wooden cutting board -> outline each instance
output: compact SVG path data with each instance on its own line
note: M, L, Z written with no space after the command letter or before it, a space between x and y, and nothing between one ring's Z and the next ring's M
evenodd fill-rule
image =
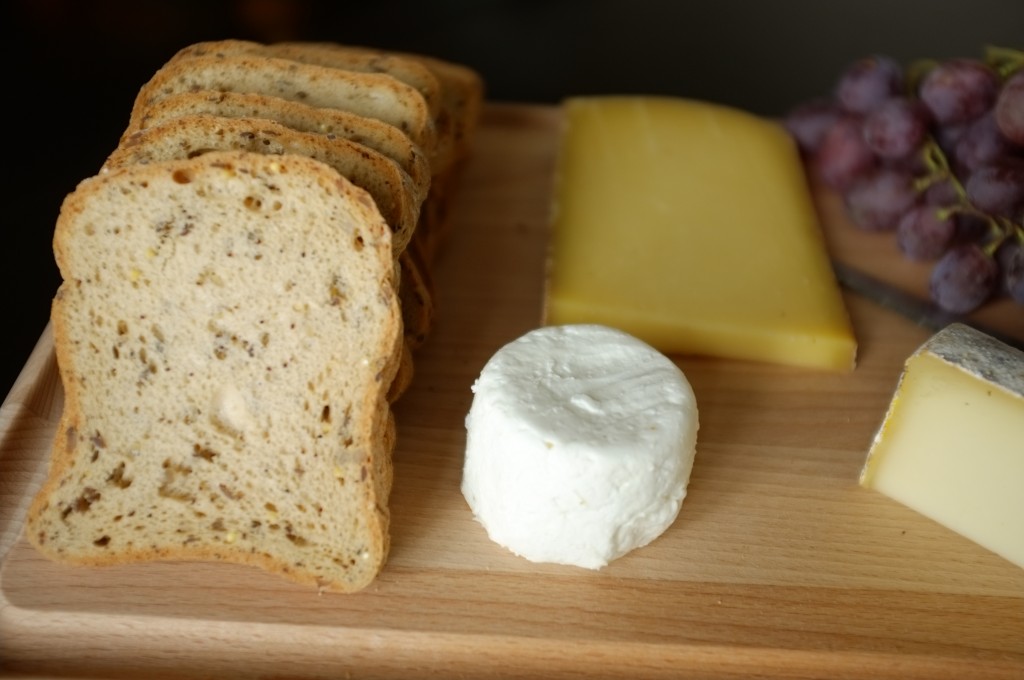
M65 567L41 558L20 535L25 504L41 480L63 397L47 330L0 412L0 656L11 672L138 677L435 677L658 678L1024 678L1024 571L856 482L865 453L890 399L904 360L929 333L853 294L845 296L860 344L858 368L850 375L695 357L677 359L697 392L701 423L696 464L680 518L660 539L596 572L527 562L493 544L472 517L459 489L470 386L493 351L539 324L551 176L560 120L557 109L536 106L490 105L455 208L456 228L436 267L440 315L433 336L418 355L415 384L397 406L399 433L392 501L393 547L387 568L367 591L353 595L322 595L254 569L223 564L155 563L100 569ZM923 270L901 261L890 238L861 234L845 223L835 196L817 194L829 243L836 256L887 276L908 289L923 290ZM1024 339L1024 313L1008 303L985 309L985 320Z

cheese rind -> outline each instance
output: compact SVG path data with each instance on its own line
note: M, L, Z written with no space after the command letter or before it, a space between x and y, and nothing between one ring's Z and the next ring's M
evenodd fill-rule
M671 361L646 344L618 330L592 325L538 328L500 349L487 363L473 387L474 399L466 420L467 436L462 491L474 514L493 541L532 561L559 563L595 569L657 538L675 520L684 498L695 453L698 419L695 395L681 370Z
M932 337L908 358L887 414L874 439L860 477L863 486L877 490L1024 568L1024 353L962 324L952 324Z
M853 368L857 344L828 259L799 156L790 137L780 125L731 108L675 98L612 96L570 98L564 102L565 122L555 180L551 245L544 317L547 324L596 323L621 328L664 352L702 354L840 370Z

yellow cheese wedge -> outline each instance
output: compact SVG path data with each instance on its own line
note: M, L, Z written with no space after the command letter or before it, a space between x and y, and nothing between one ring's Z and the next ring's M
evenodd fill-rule
M1024 568L1024 353L964 325L953 324L936 334L907 360L890 408L872 444L859 483L879 491Z
M667 353L710 355L839 370L851 370L857 347L840 292L833 275L799 156L789 135L775 123L735 109L678 98L611 96L570 98L564 102L565 122L557 168L544 316L544 324L597 323L620 328Z

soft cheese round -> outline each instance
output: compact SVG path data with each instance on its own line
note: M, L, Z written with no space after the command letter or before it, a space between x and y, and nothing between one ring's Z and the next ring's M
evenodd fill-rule
M467 435L462 491L474 514L493 541L532 561L566 564L596 569L660 536L678 516L694 460L699 415L694 394L683 372L663 354L627 333L604 326L585 324L541 327L502 347L487 363L473 386L474 398L466 419Z

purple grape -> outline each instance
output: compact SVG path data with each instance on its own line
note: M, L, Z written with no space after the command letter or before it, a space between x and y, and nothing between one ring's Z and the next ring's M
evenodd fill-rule
M930 70L922 80L919 91L919 97L931 112L936 122L941 125L961 123L974 119L993 106L999 89L998 75L992 68L980 61L967 59L954 59L942 62Z
M928 175L930 171L921 153L912 153L902 158L894 159L881 159L879 167L890 169L909 175L916 177L922 177Z
M927 135L930 122L928 111L919 101L903 97L896 97L883 102L866 117L863 124L865 140L869 148L880 157L888 159L899 159L908 157L921 146Z
M817 149L828 130L838 121L842 114L837 104L830 99L815 99L799 105L789 112L784 121L784 125L795 140L799 148L805 153L811 154Z
M992 296L998 286L999 268L994 258L986 253L976 244L968 244L955 247L947 251L938 261L932 271L929 284L931 297L941 308L954 313L968 313L977 308Z
M918 194L914 187L913 177L904 173L889 169L881 169L859 181L847 190L844 197L848 215L853 223L864 230L877 231L895 230L901 218L918 201Z
M857 60L848 66L838 80L835 93L837 100L844 110L856 114L866 114L891 97L901 94L904 84L903 69L899 63L887 56L872 56Z
M990 233L990 224L987 218L980 215L971 213L959 212L955 215L956 233L954 237L954 242L960 244L967 244L979 242L985 239Z
M1017 72L1005 81L994 105L994 116L999 129L1006 139L1017 145L1024 147L1024 70Z
M1024 305L1024 242L1019 238L1010 237L1000 246L996 253L996 259L1001 271L1001 291L1007 294L1018 303Z
M959 202L959 195L952 180L947 179L943 179L930 184L923 194L923 202L932 206L951 206Z
M1024 207L1024 159L1005 158L996 163L979 168L971 174L964 186L969 200L974 206L983 211L1012 218Z
M936 63L909 92L902 65L886 56L871 56L852 62L837 80L833 98L812 99L792 109L782 122L804 156L811 174L842 194L848 219L861 230L894 231L898 248L909 261L936 261L928 284L932 299L943 309L957 313L971 312L993 296L1008 293L1024 305L1024 236L1019 225L1024 218L1024 70L1002 82L995 68L977 59L952 59ZM1006 241L992 254L999 238ZM1012 234L1004 232L1009 217Z
M876 158L865 142L862 130L862 120L857 117L846 116L835 122L822 138L818 148L811 160L814 171L828 186L841 191L852 185L855 181L869 173L876 164Z
M897 243L902 253L910 260L921 261L937 259L948 249L956 231L956 225L952 215L942 214L941 209L928 205L921 205L913 208L903 216L897 227Z
M935 140L940 148L947 157L953 157L956 149L956 145L966 132L968 127L966 123L959 124L947 124L935 127L932 133Z
M994 112L990 111L983 114L969 124L955 145L953 156L958 167L965 175L983 166L990 164L1011 153L1011 146L1008 140L1001 133L996 122Z

